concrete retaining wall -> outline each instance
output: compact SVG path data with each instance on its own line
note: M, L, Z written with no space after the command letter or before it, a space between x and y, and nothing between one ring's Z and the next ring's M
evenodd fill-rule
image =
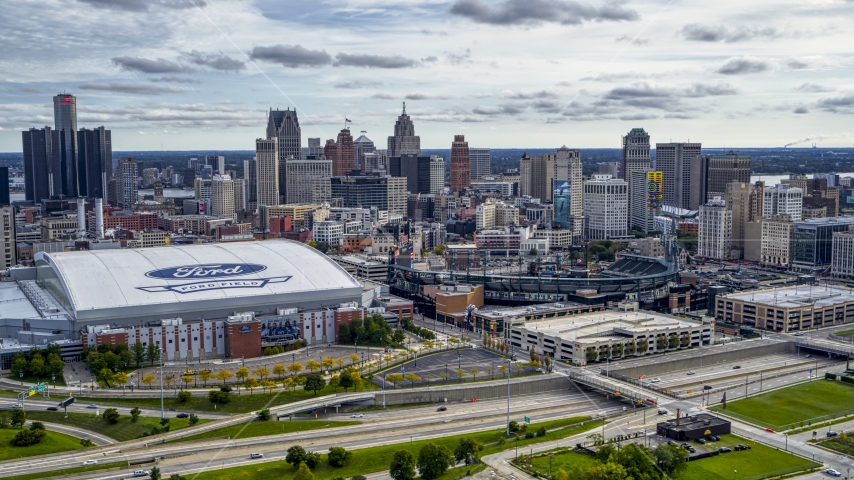
M483 382L454 385L452 381L446 386L440 386L403 390L385 390L385 401L387 405L428 402L442 402L446 400L450 402L458 402L469 401L473 398L480 400L485 399L506 398L507 392L507 380L497 380L494 381ZM569 378L561 375L549 374L531 378L511 379L510 388L511 396L528 395L568 389L573 385ZM375 405L383 405L383 393L378 391L375 395Z

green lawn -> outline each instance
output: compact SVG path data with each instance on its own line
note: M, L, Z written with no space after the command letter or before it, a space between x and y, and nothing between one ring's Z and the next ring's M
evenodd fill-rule
M586 469L598 465L598 461L592 456L587 454L570 451L569 452L558 454L553 456L553 463L551 469L552 475L556 474L560 469L566 472L571 472L573 468L577 465L583 469ZM549 457L534 457L533 465L536 470L545 474L549 473Z
M847 456L854 457L854 438L846 435L832 438L821 442L820 445L827 448L837 451Z
M255 421L224 427L200 434L174 440L167 443L189 441L228 436L234 439L264 436L340 427L361 424L361 421L337 421L315 420L273 421Z
M73 450L82 449L79 439L71 436L56 432L48 431L47 434L38 444L27 447L20 447L11 445L11 441L20 429L14 428L2 428L0 431L0 461L15 459L25 457L49 454L63 452Z
M435 480L457 480L464 477L471 476L486 469L487 465L482 463L478 464L453 468L449 469L442 475Z
M805 470L820 465L803 458L733 435L723 435L720 441L708 445L732 447L737 444L742 443L752 446L750 450L742 451L734 451L716 456L688 462L686 470L677 476L675 480L727 480L733 477L737 470L737 478L753 477L758 478L765 478L791 472Z
M210 402L207 397L193 397L186 402L182 403L175 397L165 398L164 404L166 408L184 411L234 413L245 413L259 410L264 408L287 404L308 399L314 397L314 393L298 389L294 391L287 391L281 390L267 394L258 389L253 394L242 388L239 396L234 389L229 403L215 405ZM78 403L97 403L101 405L114 405L135 406L153 408L160 408L159 390L153 389L151 398L102 398L76 397ZM322 390L318 390L317 396L330 395L336 393L345 393L340 387L337 391L329 386ZM212 387L210 389L218 389L219 387ZM147 389L138 390L136 391L146 391Z
M29 376L25 375L22 379L19 377L10 376L9 378L18 381L23 380L24 383L28 383L35 384L39 382L45 382L49 383L51 387L56 386L66 386L63 376L58 376L55 381L51 380L50 376L46 377L42 376L42 377Z
M54 477L88 472L112 468L127 467L127 462L116 462L114 463L100 464L82 467L79 467L28 474L9 477L5 477L4 480L31 480L50 477Z
M140 438L151 426L159 426L160 418L150 417L139 417L138 422L133 423L129 416L121 416L118 423L110 424L101 417L86 413L69 413L66 419L63 412L38 412L27 412L27 420L38 420L76 427L101 434L119 441L125 441ZM170 418L170 430L174 430L189 427L189 420L185 418ZM199 419L199 423L204 423L212 420Z
M854 334L854 329L850 329L841 331L835 333L835 335L839 335L841 336Z
M411 444L407 443L366 448L353 451L353 458L347 466L339 468L328 465L324 454L322 463L313 471L316 480L327 480L337 476L348 478L357 475L364 475L387 470L395 451L406 449L417 455L421 447L429 443L445 446L453 450L461 438L472 438L483 444L495 442L504 437L503 431L492 430L470 434L450 436L433 439L416 441ZM261 463L254 465L203 472L193 476L195 480L235 480L261 478L291 478L297 470L283 461ZM565 429L549 433L544 437L521 440L517 443L520 447L534 443L550 441L571 436L596 428L601 422L592 422L585 425ZM544 426L548 429L575 424L589 419L589 417L578 417L532 424L534 429ZM515 447L517 442L509 442L504 445L497 445L483 449L481 455L487 455Z
M818 379L811 382L804 383L739 400L726 403L728 409L724 410L718 405L711 409L724 413L729 413L755 420L756 424L780 430L791 424L827 415L839 413L854 408L854 387L841 382Z

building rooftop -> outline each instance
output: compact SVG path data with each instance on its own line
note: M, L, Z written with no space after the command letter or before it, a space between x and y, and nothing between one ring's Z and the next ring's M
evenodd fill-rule
M827 217L810 219L804 220L797 222L797 226L800 227L816 225L822 225L841 224L845 225L854 224L854 216L847 216L845 217Z
M754 291L750 292L726 295L720 298L733 299L745 302L759 304L781 308L794 308L812 305L816 308L821 308L847 302L854 301L854 290L829 287L802 285L789 287Z
M589 341L604 341L618 337L627 337L648 332L660 333L663 328L671 327L675 330L690 327L699 327L700 323L677 318L645 312L630 312L604 311L594 313L526 322L523 327L530 331L541 331L547 335L569 340L582 339Z
M557 311L566 309L581 308L585 306L572 302L564 302L560 303L553 303L530 306L510 307L505 307L486 305L480 308L477 314L482 317L492 319L501 319L505 317L512 317L529 315L533 313L544 313L552 311Z

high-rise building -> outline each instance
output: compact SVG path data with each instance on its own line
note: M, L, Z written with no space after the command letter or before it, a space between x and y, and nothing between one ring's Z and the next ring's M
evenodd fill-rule
M406 215L407 205L406 178L394 177L363 177L333 177L329 179L314 179L313 183L316 190L315 201L324 201L340 199L343 207L360 208L366 208L375 207L380 210L385 210L392 214ZM327 194L329 198L324 198Z
M832 244L834 232L844 232L854 225L854 217L831 217L806 220L795 223L793 234L793 267L814 271L818 269L825 269L832 261Z
M489 148L469 148L469 154L471 169L471 180L478 180L491 173L491 154Z
M280 204L279 183L279 163L278 140L275 138L260 139L256 139L257 194L256 196L257 206L271 206Z
M236 218L235 206L234 201L235 196L234 189L234 183L229 175L215 175L211 181L210 194L211 206L211 215L229 218Z
M775 214L761 218L761 233L760 262L766 265L770 265L787 268L791 262L793 250L793 239L794 223L789 215L783 214Z
M143 180L142 184L144 188L150 188L155 182L159 177L159 172L157 168L144 168L142 174Z
M832 238L832 254L830 272L832 276L840 278L854 279L854 226L849 226L848 230L843 232L834 232Z
M131 208L137 202L138 192L138 166L136 158L120 158L116 174L117 188L117 194L116 203L123 208Z
M334 152L332 158L327 154L326 159L332 161L332 176L344 176L350 174L354 169L354 143L349 129L345 128L340 131L337 137L334 150L329 151ZM330 145L328 139L327 146Z
M730 252L732 233L732 211L727 208L724 200L720 197L716 197L699 207L698 222L698 246L697 255L701 257L720 260L730 258Z
M376 148L373 141L366 136L367 131L361 131L360 137L353 141L354 153L354 170L357 170L363 173L365 172L365 162L364 158L365 154L376 152Z
M277 171L279 176L278 185L280 203L284 203L286 195L286 173L285 162L287 158L301 158L301 131L296 110L291 111L289 108L284 111L270 109L268 119L268 124L266 134L268 138L276 138L278 143L277 150L279 166Z
M617 237L625 237L628 232L627 228L628 222L628 183L621 179L615 179L608 175L595 175L584 183L583 204L583 209L587 224L586 228L588 240L602 240Z
M551 201L553 193L553 186L556 170L555 166L556 154L546 154L534 156L525 153L520 160L520 185L519 192L521 196L529 196L533 198L537 198L544 202Z
M402 113L398 118L394 127L394 135L388 138L387 148L388 158L405 154L421 155L420 141L420 137L415 136L414 125L406 111L404 101Z
M434 194L441 194L444 189L445 175L445 163L443 158L438 155L430 155L430 189L429 193Z
M699 156L691 159L690 176L690 196L689 206L692 211L714 197L722 197L726 195L727 185L733 182L749 183L750 179L751 167L751 157L747 155L740 155L732 151L722 155L715 155Z
M321 138L308 138L308 147L301 147L301 158L307 158L311 156L318 158L324 155L324 148L321 143Z
M61 180L59 192L55 188L55 195L60 193L68 197L75 197L80 195L80 185L81 179L86 177L85 165L78 161L76 97L69 94L59 94L53 97L55 122L53 151L61 173L61 177L54 180Z
M0 169L0 206L10 204L9 177L9 168L3 165Z
M183 170L182 179L182 185L186 187L193 186L195 177L195 170L192 168L187 168Z
M225 156L216 154L214 155L207 155L205 158L205 165L212 166L215 172L221 174L225 174Z
M692 159L701 155L701 143L658 143L656 149L655 170L663 172L663 204L685 209L691 209L691 171ZM699 206L695 205L694 211Z
M246 208L249 211L254 211L257 207L257 161L254 159L250 160L244 160L244 168L243 173L246 184L246 194L245 198Z
M196 178L194 182L194 200L207 200L211 198L212 192L212 185L213 179Z
M450 190L453 192L462 192L471 185L471 169L468 144L465 140L464 135L455 135L451 148L450 171Z
M569 190L568 193L569 220L573 234L573 241L580 241L584 233L583 196L583 169L579 149L570 149L563 145L555 154L554 167L555 167L554 182L556 184L560 181L567 181Z
M25 189L25 200L40 203L42 199L50 198L54 191L53 152L52 130L47 126L41 129L31 128L27 131L22 132ZM61 179L61 174L55 177L58 183ZM61 191L57 183L57 189Z
M248 203L247 199L248 195L247 184L248 183L246 179L241 178L239 179L233 179L234 191L234 206L235 212L248 211Z
M630 227L647 233L655 230L654 225L655 209L651 208L647 191L648 182L648 173L654 171L650 169L644 170L635 170L631 172L631 185L629 190L632 196L629 202L630 216Z
M621 137L622 155L620 172L621 176L616 178L622 178L630 182L632 171L643 170L651 168L650 151L650 135L642 128L634 128L626 135Z
M79 162L85 166L85 185L80 194L92 198L106 198L109 203L107 183L113 174L112 163L111 131L102 126L91 130L83 128L77 132L78 140L78 146Z
M309 203L313 202L312 179L332 176L333 161L325 159L288 159L285 164L288 170L286 176L288 183L286 190L286 204Z
M600 174L606 175L610 175L615 178L621 178L621 162L603 162L597 164L598 172Z
M11 267L17 265L16 225L15 222L15 209L10 205L0 205L0 271L4 271Z
M803 194L801 188L791 187L787 184L779 184L772 187L766 187L763 191L763 209L762 216L767 217L774 215L788 215L791 221L796 222L801 220L803 201Z
M372 153L368 153L364 155L364 172L366 176L377 175L383 176L388 173L388 158L386 150L377 150Z
M747 223L756 221L761 216L761 212L757 216L751 207L756 204L756 197L762 195L762 192L755 186L748 183L735 181L727 185L725 196L724 198L727 209L731 211L732 223L732 238L731 245L733 250L737 250L739 254L738 258L743 258L744 249L747 236L746 233Z

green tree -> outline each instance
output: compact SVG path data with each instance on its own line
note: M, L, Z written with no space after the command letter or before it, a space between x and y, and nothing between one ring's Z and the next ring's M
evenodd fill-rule
M587 470L586 475L589 480L632 480L633 477L629 476L626 470L622 465L615 463L606 463L601 465L597 465Z
M482 449L482 445L475 440L468 438L464 438L459 440L458 444L454 451L454 457L457 462L464 462L467 466L474 462L477 457L477 453Z
M11 416L10 423L13 427L21 428L26 422L27 416L26 412L22 409L17 408L12 410Z
M342 447L330 447L327 457L330 465L337 467L342 467L346 465L352 458L353 454Z
M395 480L414 480L416 474L415 469L416 463L414 455L408 450L399 450L394 453L389 472L390 476Z
M445 251L445 245L439 245L433 248L434 253L438 255L443 255Z
M421 448L416 465L421 476L425 480L432 480L441 476L448 468L454 464L454 458L452 453L446 447L437 445L433 443L428 443Z
M269 421L271 418L271 412L269 408L264 408L258 412L258 419L262 421Z
M146 353L145 358L151 365L160 361L161 355L160 347L153 343L149 343L146 349Z
M669 475L673 476L683 470L687 467L688 453L685 449L677 445L661 444L651 451L659 466Z
M250 395L252 395L254 388L258 388L259 387L259 383L257 379L253 377L251 377L246 379L244 383L244 387L250 390Z
M315 452L307 452L305 460L305 464L308 468L313 469L317 467L320 463L322 458L320 454Z
M188 418L190 427L191 426L196 425L199 421L199 417L194 413L190 413Z
M85 448L91 447L95 445L94 444L90 439L80 439L80 445Z
M669 336L668 343L668 347L672 349L677 347L679 343L679 339L677 334L672 334Z
M114 424L118 423L120 416L116 408L108 408L103 412L102 417L104 420L111 424Z
M26 358L19 351L14 355L10 369L13 374L15 378L20 378L21 374L26 374L27 369L28 365Z
M191 392L182 390L183 391L179 392L177 397L179 402L181 403L185 403L190 400L192 396Z
M305 463L300 463L297 470L292 480L314 480L314 475L309 468Z
M598 352L595 347L588 347L586 350L586 358L587 362L593 362L597 360L599 355Z
M0 429L5 428L6 428L10 425L11 419L11 413L7 411L0 411Z
M642 339L637 342L637 345L636 350L638 354L643 354L647 352L649 348L649 341L646 339Z
M141 411L138 407L134 407L130 412L131 416L131 422L133 423L137 423L140 415Z
M305 461L307 454L304 448L298 445L295 445L288 448L285 460L288 463L296 467Z
M311 374L306 377L306 382L304 386L304 391L313 391L315 396L317 391L325 388L326 384L325 380L318 374Z
M40 353L33 356L29 363L29 370L31 374L37 377L43 376L45 372L45 364L43 356Z
M62 378L64 370L65 364L57 354L51 353L48 356L47 365L48 373L53 376L60 378Z
M210 403L219 404L225 404L230 402L230 396L228 392L217 390L211 390L208 395Z
M396 329L393 333L391 338L394 343L401 344L405 341L406 337L404 331L400 329Z
M153 466L150 471L149 476L151 480L161 480L162 476L160 469L156 466Z
M350 325L346 323L341 323L339 327L339 343L344 344L348 344L352 342L351 334Z

